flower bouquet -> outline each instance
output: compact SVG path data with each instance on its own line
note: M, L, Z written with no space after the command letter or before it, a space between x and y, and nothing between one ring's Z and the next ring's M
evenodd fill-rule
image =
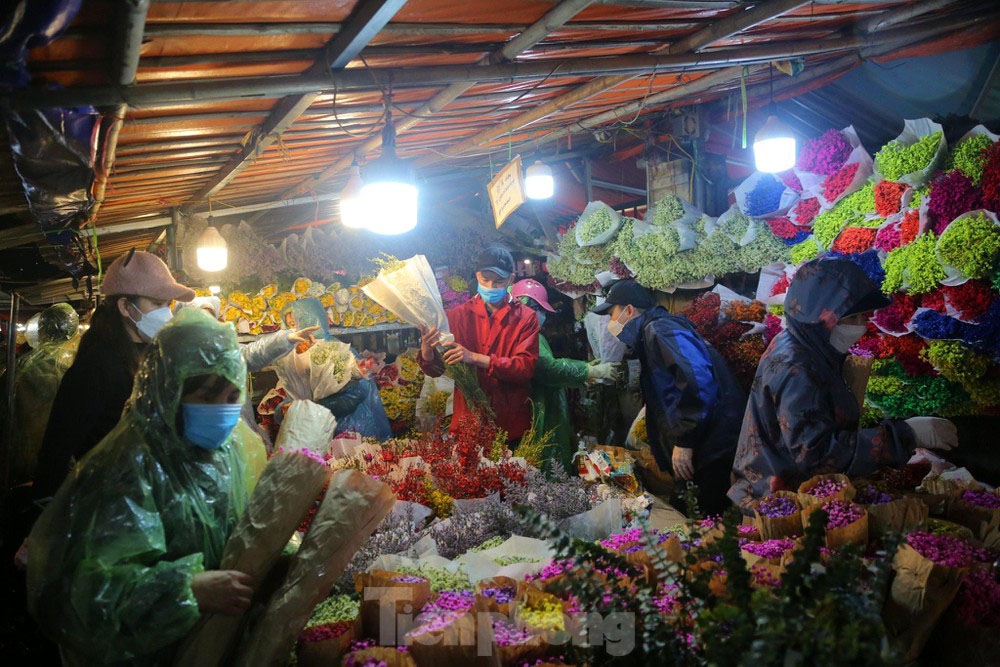
M644 219L650 224L657 226L671 225L689 227L701 217L701 212L686 201L674 194L668 194L655 202Z
M926 522L929 514L928 507L916 497L896 497L869 484L859 489L853 501L864 507L868 514L869 538L874 540L888 533L898 533L907 531Z
M834 498L827 501L820 506L827 514L826 535L826 547L832 550L837 549L847 544L857 544L863 546L867 544L869 531L868 520L868 514L864 508L854 503Z
M484 578L476 584L476 594L483 599L482 604L488 611L506 616L510 613L511 604L523 595L525 584L510 577L502 576Z
M949 500L947 508L947 516L949 520L971 529L976 536L981 538L985 535L986 527L1000 520L1000 492L976 488L970 488L954 494Z
M824 209L829 209L846 197L862 187L870 178L873 168L872 158L862 145L851 125L841 131L842 137L848 141L852 151L836 171L832 169L839 159L830 159L825 178L817 183L813 176L802 183L812 182L810 189L816 195ZM838 144L837 151L841 155L844 148Z
M876 154L874 162L876 181L889 180L904 183L917 189L925 184L939 167L946 156L947 148L942 126L927 119L904 120L904 128L901 134L889 142Z
M419 614L427 603L431 596L430 582L426 577L376 569L368 572L355 574L355 590L361 597L360 619L365 636L377 637L379 633L380 607L383 603L394 603L396 615L407 613ZM372 595L370 590L367 594L365 589L380 589L380 596Z
M817 475L802 483L798 489L798 499L804 510L821 505L832 498L847 501L853 499L855 492L853 485L846 475L836 474L823 474Z
M784 538L770 539L759 542L748 542L741 547L741 554L749 567L753 567L759 564L774 566L780 571L787 562L792 558L794 550L801 546L801 541L785 537Z
M984 210L975 210L958 216L943 232L937 242L935 251L947 277L940 282L950 286L961 285L971 278L978 279L988 278L993 273L997 258L1000 257L1000 224L995 213Z
M798 193L793 189L787 186L772 174L756 172L742 182L735 190L736 203L742 213L747 216L765 218L785 214L799 199Z
M487 611L471 590L442 591L437 597L426 605L421 613L415 620L415 627L406 634L405 641L417 664L463 667L467 665L499 665L496 655L483 655L479 648L493 645L492 623L478 623L478 615Z
M305 667L319 667L336 663L350 648L351 643L361 636L361 626L358 604L348 596L338 595L326 599L315 608L309 621L299 636L296 651L298 665Z
M575 226L575 238L578 245L582 247L603 245L612 240L618 232L622 224L621 215L603 202L595 201L588 204L580 216Z
M277 562L282 551L330 480L331 471L323 459L337 422L327 409L307 401L294 401L288 411L277 440L278 450L265 467L243 514L235 526L225 547L219 569L241 571L251 576L256 585L265 580ZM178 664L222 664L229 654L244 622L244 617L207 615L196 626L176 654Z
M754 521L758 528L761 538L767 540L798 536L802 534L803 525L801 507L796 493L787 491L777 491L756 501L751 505L754 512Z

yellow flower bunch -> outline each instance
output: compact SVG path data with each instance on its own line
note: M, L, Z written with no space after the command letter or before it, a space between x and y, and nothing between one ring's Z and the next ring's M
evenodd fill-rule
M451 276L448 280L448 284L451 289L458 292L462 293L467 291L469 287L468 282L464 279L459 276Z
M363 310L364 306L364 299L359 296L353 296L350 301L349 304L352 310L359 311Z
M388 418L393 421L397 421L401 420L406 421L412 420L415 416L415 408L416 404L415 397L408 396L405 391L408 387L401 385L393 385L380 389L380 393L386 412Z
M250 296L243 292L235 291L230 293L228 300L229 304L249 313L252 308L252 300Z
M565 630L565 625L562 604L556 598L541 598L522 607L520 617L526 628L536 632L560 632Z
M451 394L446 391L435 391L428 396L425 400L425 405L428 412L433 415L439 417L443 417L446 412L448 400Z
M291 291L298 296L304 296L312 285L312 282L309 278L301 277L296 279L293 283Z
M397 360L397 364L399 368L401 378L409 382L414 382L423 375L415 358L405 355L401 355Z
M290 292L283 292L276 295L270 299L270 304L272 308L280 313L287 305L299 299L296 295Z
M638 441L643 442L648 442L648 434L647 429L646 420L644 417L638 420L637 420L633 428L633 434Z
M326 308L332 308L335 304L335 299L333 294L326 292L319 297L320 303Z
M434 510L436 516L440 518L446 518L452 515L454 507L454 498L436 488L430 479L426 479L425 484L428 494L428 503L432 510Z
M258 292L258 295L268 299L277 295L278 291L278 286L273 283L263 286Z
M337 327L342 326L343 318L341 313L335 309L330 311L330 317L332 325Z

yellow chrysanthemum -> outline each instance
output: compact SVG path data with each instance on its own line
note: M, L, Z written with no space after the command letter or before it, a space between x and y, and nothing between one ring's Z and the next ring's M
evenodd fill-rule
M291 291L298 296L304 296L312 285L312 281L309 278L301 277L296 279L293 283Z
M330 318L333 326L341 326L343 319L341 313L334 309L330 311Z
M334 295L328 292L326 292L319 297L319 300L322 305L327 308L333 307L335 303Z
M278 293L278 286L273 283L264 286L264 287L259 290L258 295L262 296L266 298L270 298L274 296Z

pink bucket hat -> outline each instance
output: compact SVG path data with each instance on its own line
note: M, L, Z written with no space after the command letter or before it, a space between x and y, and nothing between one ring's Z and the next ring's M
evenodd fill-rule
M510 295L516 298L521 297L528 297L532 299L549 312L555 312L554 308L549 304L546 288L542 284L535 280L531 279L525 279L513 284Z
M170 300L189 301L195 297L195 291L176 282L165 263L154 254L132 250L127 254L118 258L110 265L105 273L101 289L103 296L122 295L139 296L164 301Z

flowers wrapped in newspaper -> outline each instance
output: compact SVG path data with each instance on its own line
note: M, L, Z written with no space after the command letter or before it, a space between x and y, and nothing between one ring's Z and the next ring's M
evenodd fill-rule
M293 557L289 572L282 584L272 596L263 612L243 643L235 664L254 666L270 665L288 655L316 605L328 595L356 552L368 539L391 509L395 499L388 486L356 470L339 470L332 475L326 494L299 549Z
M288 409L276 442L278 450L265 467L244 513L235 527L225 547L219 569L241 571L251 576L255 585L265 580L277 561L282 551L330 479L331 470L323 461L336 427L336 420L328 410L308 401L294 401ZM177 664L219 665L226 661L240 632L245 616L207 615L200 621L176 655Z

